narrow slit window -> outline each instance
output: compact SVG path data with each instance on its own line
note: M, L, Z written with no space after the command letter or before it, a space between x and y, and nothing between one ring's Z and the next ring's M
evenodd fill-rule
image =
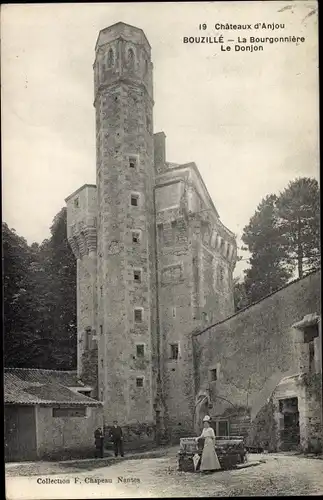
M112 49L110 49L108 53L108 68L111 68L114 64L114 54Z
M131 205L134 206L138 206L139 202L139 195L133 194L131 196Z
M138 283L141 283L141 271L139 270L135 270L134 273L134 281Z
M131 157L129 159L129 167L133 169L135 169L137 165L136 158L132 157Z
M170 344L170 355L171 359L176 360L178 359L179 355L179 348L178 343L173 343L175 344Z
M136 347L136 357L139 358L143 358L144 356L144 344L137 344Z
M138 323L142 322L142 309L135 309L134 312L134 318L136 323Z
M144 381L143 377L137 377L136 380L136 387L143 387L143 383Z
M211 369L210 372L210 377L211 381L216 381L217 379L217 369Z
M132 232L132 242L137 244L140 243L140 233L138 232Z
M128 51L128 65L130 69L134 69L135 61L135 57L134 52L132 48L131 47Z
M75 208L79 208L79 198L75 198L77 199L74 199L74 206Z
M310 341L312 342L309 342L309 371L312 372L314 371L314 364L315 354L314 341Z

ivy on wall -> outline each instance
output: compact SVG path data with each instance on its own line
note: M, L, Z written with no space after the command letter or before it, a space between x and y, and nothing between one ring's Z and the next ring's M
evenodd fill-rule
M248 438L248 445L252 447L260 447L274 452L277 448L277 425L274 416L274 407L272 399L262 407L253 421L250 430Z

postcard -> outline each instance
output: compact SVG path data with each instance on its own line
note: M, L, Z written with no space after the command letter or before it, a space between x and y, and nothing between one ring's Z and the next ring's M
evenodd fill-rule
M3 4L1 20L3 207L5 478L7 500L308 495L323 494L322 367L319 162L318 7L316 1L230 1L226 2Z

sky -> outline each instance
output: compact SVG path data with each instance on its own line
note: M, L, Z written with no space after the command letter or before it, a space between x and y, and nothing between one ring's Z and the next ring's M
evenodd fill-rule
M263 197L272 193L278 193L297 177L319 177L319 148L317 16L311 14L316 2L278 2L121 3L45 4L2 5L1 30L2 114L3 220L29 243L40 242L49 236L49 228L54 217L65 204L64 199L85 183L95 183L95 117L93 105L93 77L94 47L100 30L119 21L142 28L150 42L154 67L154 132L165 131L167 161L178 163L196 162L223 223L236 234L239 248L241 234ZM239 37L305 36L305 43L263 43L264 51L236 52L233 48ZM285 24L285 29L249 31L215 30L215 23L250 24L263 23ZM183 37L221 36L226 40L235 39L230 52L220 51L220 44L197 44L183 43ZM237 264L236 274L240 276L246 260ZM201 23L208 23L205 31L198 30Z

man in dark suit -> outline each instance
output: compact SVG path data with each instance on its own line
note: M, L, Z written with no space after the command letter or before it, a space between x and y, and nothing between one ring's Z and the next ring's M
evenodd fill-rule
M103 458L104 456L104 436L101 428L96 429L96 430L94 434L95 442L96 454L95 454L97 458Z
M110 431L110 437L112 440L114 444L114 451L116 458L120 452L121 457L125 456L124 455L123 444L123 435L121 427L119 426L117 421L114 421L114 424Z

